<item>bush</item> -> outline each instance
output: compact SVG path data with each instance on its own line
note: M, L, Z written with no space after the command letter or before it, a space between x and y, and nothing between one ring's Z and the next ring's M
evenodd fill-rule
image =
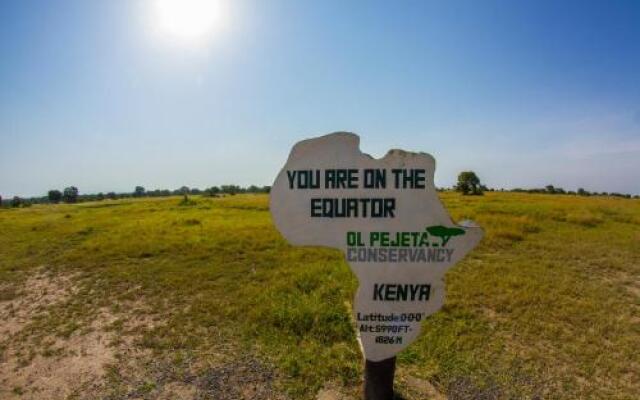
M179 203L178 205L181 206L192 206L197 204L195 201L190 199L186 193L185 195L184 193L183 198Z

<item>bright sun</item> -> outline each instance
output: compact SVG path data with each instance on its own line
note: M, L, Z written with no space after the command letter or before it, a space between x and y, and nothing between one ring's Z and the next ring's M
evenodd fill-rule
M221 0L155 0L154 5L154 18L156 27L161 33L172 36L177 39L188 41L201 41L211 35L213 31L219 29L224 21L224 10Z

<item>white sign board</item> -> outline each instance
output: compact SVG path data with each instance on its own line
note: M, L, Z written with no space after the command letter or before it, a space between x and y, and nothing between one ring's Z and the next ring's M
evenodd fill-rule
M380 361L391 357L411 343L419 335L421 321L442 307L445 294L443 278L446 271L477 245L483 235L482 230L471 222L455 225L438 198L434 184L435 159L428 154L391 150L380 161L360 152L358 135L341 132L299 142L293 148L285 165L273 184L270 197L270 207L275 225L288 241L295 245L325 246L340 249L359 281L353 312L365 358L372 361Z

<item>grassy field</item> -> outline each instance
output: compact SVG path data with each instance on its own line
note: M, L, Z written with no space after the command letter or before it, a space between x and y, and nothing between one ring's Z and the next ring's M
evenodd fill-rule
M180 198L124 200L0 210L0 311L4 327L0 327L0 398L158 398L271 398L312 399L322 388L357 397L362 374L361 359L348 309L357 284L338 250L290 247L272 226L266 195L246 195L221 198L195 198L183 205ZM537 398L554 399L640 399L640 200L488 192L484 197L463 197L452 192L440 196L455 220L471 218L487 230L481 245L447 274L447 305L424 322L422 338L399 355L398 388L403 399L425 398L427 392L451 399Z

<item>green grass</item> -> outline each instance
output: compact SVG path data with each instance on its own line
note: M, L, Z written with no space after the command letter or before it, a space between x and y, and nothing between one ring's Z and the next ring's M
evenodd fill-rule
M187 203L178 198L109 201L71 205L38 206L0 210L0 283L0 302L19 296L20 283L42 265L55 274L71 274L77 286L76 294L29 324L21 334L34 350L24 356L33 358L33 351L55 355L44 338L52 332L63 338L87 328L100 308L108 307L128 319L145 315L159 323L136 327L137 346L180 364L185 356L197 360L213 353L230 359L241 353L254 355L278 370L278 386L295 398L311 398L328 381L353 391L361 381L361 357L348 313L357 284L338 250L291 247L272 226L266 195L245 195L220 198L191 197ZM481 245L447 274L447 300L444 308L425 321L420 339L399 355L399 372L427 379L451 398L575 398L640 399L640 200L494 193L479 197L465 197L450 192L440 196L455 220L473 219L487 231ZM125 320L113 322L111 329L124 334ZM138 391L153 392L155 382L145 382ZM129 308L136 301L145 307Z

